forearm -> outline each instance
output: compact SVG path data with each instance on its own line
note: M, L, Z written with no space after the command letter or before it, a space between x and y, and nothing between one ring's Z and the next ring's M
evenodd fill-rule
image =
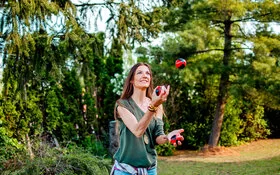
M137 130L137 134L134 134L138 137L142 136L146 130L152 119L154 117L162 118L162 105L156 106L156 108L152 102L151 104L152 106L153 107L148 110L147 111L144 115L143 117L138 123L136 130ZM154 108L154 112L153 110Z
M158 111L154 110L154 111L150 109L151 110L147 110L142 118L138 121L137 120L135 116L129 111L126 108L119 106L117 109L118 114L125 124L129 129L136 137L140 137L144 134L152 119L157 116L157 113L161 111L160 110Z
M145 132L147 128L155 114L155 113L148 110L147 111L144 115L140 120L138 123L136 128L135 129L134 133L136 137L141 137Z

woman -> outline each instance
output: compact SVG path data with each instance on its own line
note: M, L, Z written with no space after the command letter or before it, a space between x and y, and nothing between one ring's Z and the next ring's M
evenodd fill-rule
M119 147L114 156L115 162L111 172L112 175L128 175L132 174L139 175L157 175L156 164L156 156L155 144L163 144L169 142L172 136L183 132L183 129L173 131L167 135L164 134L162 117L163 115L163 108L162 103L166 101L169 94L170 86L162 86L161 92L158 96L153 89L153 81L151 69L149 65L145 63L136 63L131 69L125 82L121 98L116 102L115 117L118 122L119 143ZM176 142L181 145L180 141ZM174 146L176 146L175 142Z

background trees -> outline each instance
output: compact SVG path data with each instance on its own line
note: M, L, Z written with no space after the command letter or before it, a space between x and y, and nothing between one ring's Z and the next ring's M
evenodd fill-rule
M208 143L211 147L218 145L221 129L223 133L221 143L226 145L235 143L242 140L248 140L261 138L266 136L270 132L266 129L267 125L264 119L264 108L280 108L265 102L267 97L272 95L273 100L275 96L268 91L259 87L259 81L263 78L259 71L265 71L260 67L264 66L270 70L278 72L279 68L277 61L280 57L274 55L273 46L270 47L263 43L263 37L269 33L269 38L275 41L272 36L277 36L269 26L280 20L277 15L279 8L279 4L275 1L215 1L185 1L180 5L175 7L171 7L170 15L166 17L166 24L165 29L172 32L177 31L177 35L173 35L163 44L169 52L166 56L166 62L170 64L170 56L173 57L172 61L174 62L175 58L182 57L189 60L189 69L195 78L194 82L199 90L196 94L203 94L202 99L207 99L208 104L206 108L211 111L208 115L202 111L204 105L200 105L200 113L205 117L215 113L213 122L212 129ZM277 86L278 80L274 79L275 76L269 73L273 83L272 87ZM191 79L190 75L185 75L186 81L190 84ZM259 51L260 48L267 48L265 52ZM223 126L224 116L227 124ZM245 104L238 104L240 99ZM245 29L249 25L252 30ZM264 44L259 48L260 41ZM216 104L214 113L213 102ZM230 102L235 100L234 105ZM204 120L203 124L208 124ZM207 118L211 121L211 117Z
M155 78L154 85L171 84L171 95L165 106L167 117L165 117L166 129L185 128L185 142L183 148L190 147L196 149L206 144L212 146L223 145L228 146L267 137L271 133L273 137L279 137L279 34L272 31L272 25L279 24L279 1L224 1L216 0L206 1L202 0L192 1L118 1L86 2L58 0L54 1L13 1L7 0L1 2L0 46L3 60L3 70L0 115L0 140L3 162L13 157L15 151L28 150L31 158L36 157L36 145L41 142L47 142L53 146L59 147L69 146L70 142L86 148L95 155L104 155L108 146L108 124L113 118L114 101L119 97L118 91L122 86L122 76L130 65L129 60L151 62ZM163 42L156 46L141 45L142 43L151 41L153 37L157 37L160 32L165 36ZM180 56L188 61L186 69L179 70L175 68L174 63ZM100 18L106 21L106 31L97 31ZM13 148L13 151L3 152L6 147ZM129 51L133 53L133 57L127 59ZM133 49L140 45L135 54ZM103 14L108 14L107 19Z
M31 159L35 159L42 154L42 143L47 143L52 146L61 147L68 146L74 143L85 148L96 155L103 156L107 154L108 134L108 122L113 119L113 112L114 102L119 96L112 90L116 88L112 82L116 73L122 74L123 70L122 48L131 48L134 40L143 41L158 32L159 18L153 13L145 13L139 9L142 3L137 5L130 1L122 2L104 2L100 3L63 1L1 1L1 27L0 38L3 63L3 87L1 97L1 109L2 113L0 122L1 132L1 172L8 160L15 158L16 162L25 159L17 158L15 152L27 150ZM98 13L104 8L109 10L108 28L110 39L109 43L105 32L96 32L88 31L87 21L89 17L92 23L103 15ZM10 146L12 151L3 151ZM90 16L90 11L95 13Z

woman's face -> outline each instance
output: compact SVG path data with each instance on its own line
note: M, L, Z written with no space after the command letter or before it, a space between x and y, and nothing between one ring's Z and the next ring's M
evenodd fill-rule
M150 85L151 73L148 67L144 65L140 66L136 69L136 70L132 81L130 82L133 83L134 87L134 88L138 88L142 89L145 88L145 89L149 87Z

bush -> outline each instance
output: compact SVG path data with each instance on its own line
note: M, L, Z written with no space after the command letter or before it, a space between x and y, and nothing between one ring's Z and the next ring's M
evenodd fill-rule
M228 100L222 128L220 141L220 145L225 146L239 145L244 142L249 142L255 140L266 138L270 133L267 123L264 118L264 107L254 103L250 102L251 101L240 100L232 96Z
M102 142L99 140L94 137L96 136L91 135L90 136L86 136L84 140L81 141L81 144L84 149L97 156L103 156L101 157L107 156L109 155L108 150L104 147Z
M156 148L157 154L161 156L169 156L173 155L174 151L175 151L175 147L169 143L167 143L165 144L157 145Z
M36 156L33 160L27 159L22 158L21 163L22 161L22 167L14 169L9 169L2 172L3 175L9 174L10 175L39 175L37 174L51 175L55 174L60 175L90 175L94 174L98 175L109 174L111 167L111 159L104 159L93 155L80 148L76 147L72 147L71 149L61 148L63 149L51 148L47 147L49 146L44 145L36 152Z
M14 159L14 155L15 155L20 152L24 151L24 149L23 145L19 143L16 139L9 137L10 134L9 134L7 129L1 126L1 119L0 121L0 172L5 168L6 164L6 162L9 162L9 160Z

